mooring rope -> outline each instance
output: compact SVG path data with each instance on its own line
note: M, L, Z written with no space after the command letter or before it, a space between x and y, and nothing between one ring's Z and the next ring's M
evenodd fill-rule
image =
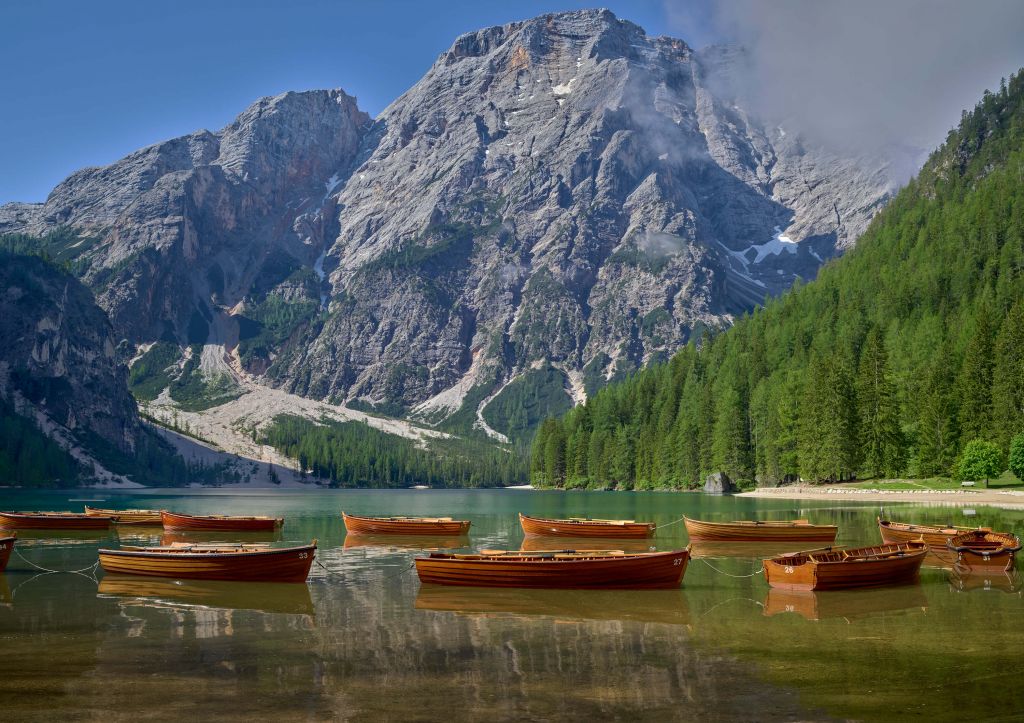
M714 605L701 613L700 613L699 617L706 615L719 607L732 602L740 600L752 603L762 608L762 610L765 606L764 603L750 598L742 597L733 597L720 602Z
M96 568L99 564L98 560L90 566L75 570L62 570L45 568L29 560L22 555L16 547L12 550L23 562L43 572L53 574L57 573L76 574L85 575L86 572L94 572Z
M325 566L318 558L314 561L330 576L340 577L343 580L348 580L346 573L332 570ZM415 567L415 562L413 561L407 566L396 572L383 576L380 580L388 580L399 576L407 572ZM361 580L357 579L356 582L369 582L366 580Z
M695 558L701 561L716 572L734 578L748 578L756 576L764 571L764 564L762 563L758 570L750 574L738 575L726 572L717 568L708 562L706 558Z
M655 529L660 529L664 527L672 525L677 524L685 520L685 516L676 520L656 526Z

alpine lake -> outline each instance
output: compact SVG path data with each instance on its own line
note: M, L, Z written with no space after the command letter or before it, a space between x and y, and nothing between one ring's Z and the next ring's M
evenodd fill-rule
M284 546L318 539L317 563L306 585L196 582L109 576L90 570L99 548L167 542L160 528L123 528L97 534L22 531L6 573L0 574L0 700L3 720L350 720L365 721L646 720L743 721L848 720L1019 720L1024 717L1024 601L1017 577L956 577L937 560L926 562L917 585L822 594L770 591L759 570L762 555L793 549L741 550L696 547L681 589L664 591L546 591L420 586L412 559L430 547L519 549L524 540L516 512L551 517L629 518L665 524L650 542L627 543L627 549L678 549L688 542L681 515L711 520L804 518L841 527L837 544L860 545L879 543L876 516L914 522L988 526L1024 534L1024 511L903 504L770 500L682 493L553 492L520 490L302 491L193 490L0 492L4 510L82 510L84 504L114 508L163 508L187 513L260 514L286 517L284 529L274 535L222 536L223 541L258 540ZM470 539L441 540L347 537L339 513L456 517L472 520ZM46 569L77 572L43 573L24 560ZM554 543L572 549L572 539Z

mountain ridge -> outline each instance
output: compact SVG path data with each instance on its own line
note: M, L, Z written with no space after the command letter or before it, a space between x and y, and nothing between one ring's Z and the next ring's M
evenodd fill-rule
M59 249L96 294L118 332L143 354L177 352L168 380L190 374L214 401L244 392L246 376L306 397L413 418L460 432L481 430L499 439L519 436L553 408L581 401L603 384L669 354L708 328L720 328L847 247L893 189L881 161L844 158L756 120L727 78L742 71L743 53L723 46L696 51L679 39L647 37L641 28L604 10L553 14L464 34L440 55L422 79L371 120L344 91L307 91L260 99L219 132L203 131L149 146L109 166L72 173L43 204L0 206L0 232L46 233L69 226L78 237ZM523 423L494 417L499 408Z

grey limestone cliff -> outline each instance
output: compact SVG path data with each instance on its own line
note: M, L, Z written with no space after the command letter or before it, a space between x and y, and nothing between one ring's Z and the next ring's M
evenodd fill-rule
M422 79L372 121L341 91L294 92L259 101L218 134L202 131L139 151L108 167L79 171L57 187L44 204L11 204L0 208L0 230L41 234L70 225L82 238L75 260L120 335L137 345L157 340L204 345L204 366L225 364L305 396L514 436L542 414L583 399L589 389L672 353L683 344L816 272L822 263L851 245L893 189L883 160L846 157L756 118L737 89L748 58L738 48L714 47L696 51L679 39L648 37L641 28L602 10L554 14L463 35L440 56Z

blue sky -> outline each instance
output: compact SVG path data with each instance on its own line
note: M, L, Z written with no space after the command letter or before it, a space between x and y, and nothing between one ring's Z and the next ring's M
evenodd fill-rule
M595 6L582 0L211 0L0 0L0 201L42 201L55 184L80 167L109 164L135 149L201 128L220 129L257 98L290 90L339 87L358 98L360 107L374 115L417 81L460 33L552 12ZM752 61L748 82L757 111L812 137L859 151L905 146L933 149L981 94L1024 65L1024 1L897 0L597 0L620 17L638 23L652 35L673 35L697 47L732 40L744 44Z
M55 184L80 167L110 163L137 148L200 128L219 129L258 97L288 90L340 87L358 98L361 108L374 115L420 78L438 56L463 32L555 11L594 6L573 0L500 2L488 0L438 2L402 0L356 2L311 0L231 2L180 0L164 3L95 0L70 2L34 1L0 3L0 91L5 102L0 118L0 201L42 201ZM680 23L663 0L605 1L600 3L653 34L673 34L699 47L716 38L701 6Z

